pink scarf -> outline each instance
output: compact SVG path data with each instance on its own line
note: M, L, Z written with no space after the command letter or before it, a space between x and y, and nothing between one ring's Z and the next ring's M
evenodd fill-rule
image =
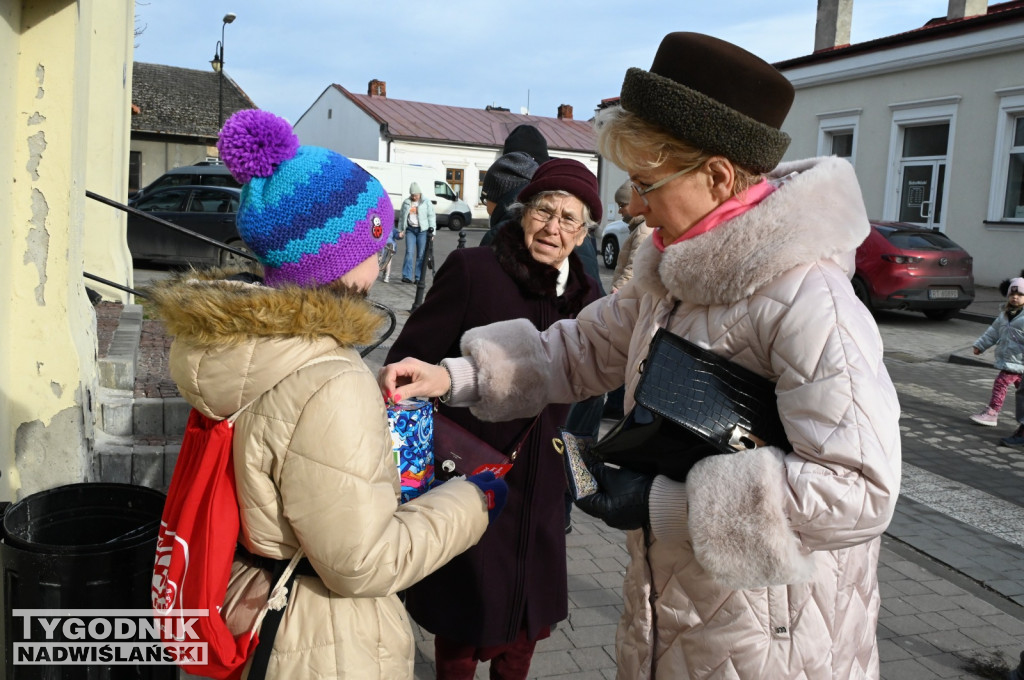
M670 245L701 235L742 214L753 208L768 196L775 191L776 187L765 179L761 181L743 192L729 199L713 210L684 233ZM651 237L655 247L663 253L666 246L662 241L661 230L657 229Z

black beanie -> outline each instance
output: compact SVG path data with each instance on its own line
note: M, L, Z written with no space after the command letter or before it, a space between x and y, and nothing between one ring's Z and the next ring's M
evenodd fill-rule
M529 180L533 177L538 165L526 152L517 151L500 156L486 172L482 188L482 198L498 203L501 198L511 193L516 193L528 184Z
M539 164L550 160L547 143L541 132L534 126L527 124L522 124L513 129L506 138L502 151L503 155L516 151L521 151L527 153Z

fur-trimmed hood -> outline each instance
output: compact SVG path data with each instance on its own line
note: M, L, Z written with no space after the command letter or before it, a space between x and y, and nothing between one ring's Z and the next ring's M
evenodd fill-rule
M833 259L852 277L855 250L867 236L870 228L854 170L847 161L834 157L824 157L780 164L768 177L780 187L754 208L705 234L667 247L662 254L650 240L639 247L634 265L634 282L658 297L667 295L696 304L732 304L746 297L783 273L797 266L824 259Z
M252 400L310 360L326 353L344 351L354 353L357 347L371 344L385 319L365 298L352 292L329 287L303 288L292 286L273 288L228 278L244 278L251 270L227 269L190 270L153 285L146 291L170 334L175 337L170 356L170 371L183 396L194 406L211 416L225 416ZM242 380L225 380L226 376L242 377Z

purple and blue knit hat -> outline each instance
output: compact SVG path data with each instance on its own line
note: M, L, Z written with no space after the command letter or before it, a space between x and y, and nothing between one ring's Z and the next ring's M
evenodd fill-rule
M387 192L374 177L342 155L320 147L301 146L289 123L275 114L259 110L243 110L234 114L225 122L217 144L222 159L233 176L243 185L236 225L240 236L263 265L265 284L274 288L292 284L305 287L327 284L336 280L379 251L386 245L394 224L393 206Z

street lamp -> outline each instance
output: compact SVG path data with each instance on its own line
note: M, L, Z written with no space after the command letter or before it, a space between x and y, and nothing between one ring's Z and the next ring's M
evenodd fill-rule
M215 56L210 62L215 72L219 74L218 126L218 132L223 124L223 112L224 48L225 27L236 19L236 14L232 13L226 13L222 20L222 36L221 40L217 42L215 49Z

